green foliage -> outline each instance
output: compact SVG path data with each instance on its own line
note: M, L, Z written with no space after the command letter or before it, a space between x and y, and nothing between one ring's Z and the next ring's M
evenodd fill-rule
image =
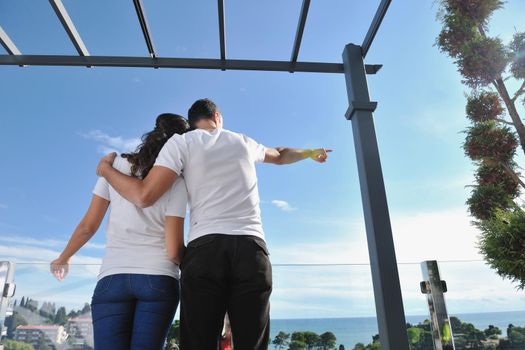
M509 174L505 167L498 163L483 162L485 163L480 164L476 172L475 177L478 184L482 186L487 185L496 185L500 187L506 193L512 198L516 198L519 194L519 189L517 181L511 176ZM508 167L514 171L516 164L507 164Z
M485 25L488 21L493 12L503 7L504 2L500 0L441 0L441 4L448 13L452 13L460 17L471 19L478 25Z
M319 335L314 332L308 331L304 332L303 331L304 342L306 343L307 347L307 349L311 349L316 346L320 343L320 339Z
M277 349L281 349L287 346L289 342L290 336L290 334L282 331L280 331L275 337L272 343Z
M509 127L497 125L495 122L489 121L490 122L477 123L467 129L467 135L463 147L466 155L475 161L479 161L487 159L509 163L515 154L518 143L516 137Z
M510 53L511 51L511 72L514 77L518 79L525 79L525 32L521 32L514 35L513 39L509 45Z
M65 325L67 321L67 318L66 311L65 307L60 307L57 312L54 318L54 324L63 325Z
M498 94L493 92L487 91L482 91L480 92L475 92L468 96L467 100L466 111L467 116L471 121L476 122L483 122L495 119L503 113L503 108Z
M477 88L489 85L503 73L509 61L508 54L502 42L499 38L478 37L474 40L472 40L463 46L461 53L456 61L459 71L464 78L463 83L472 88Z
M422 329L416 327L412 327L407 329L408 339L409 337L409 343L412 345L414 345L420 342L423 331Z
M39 311L40 316L41 316L48 319L48 320L52 321L54 320L55 312L55 304L53 303L48 302L44 302L41 307Z
M319 346L320 344L322 350L327 350L332 349L336 347L336 339L337 341L335 334L331 332L326 332L320 335L320 339Z
M476 223L482 233L479 245L480 251L491 268L495 269L499 275L518 283L518 289L525 289L525 212L519 208L508 211L497 210L492 218L487 220L483 220Z
M437 42L440 51L445 52L452 58L456 58L460 57L465 45L474 38L480 36L476 28L476 25L474 21L457 16L453 14L446 14L443 19L444 26L438 37Z
M306 331L296 331L291 334L280 331L271 343L278 349L281 349L288 345L288 349L323 350L330 350L335 348L336 344L336 336L331 332L325 332L319 336L316 332Z
M455 317L450 317L450 325L453 331L450 336L454 335L456 350L484 350L495 349L493 345L484 343L487 337L487 333L491 335L501 333L499 329L495 327L490 327L484 332L475 328L472 324L463 322ZM427 320L416 325L407 324L407 332L409 340L410 350L425 350L434 349L434 345L431 331L429 327L429 321ZM381 349L378 335L375 335L372 342L365 346L363 343L357 343L352 350L376 350ZM516 333L525 335L525 329L516 328ZM515 335L515 339L519 339L519 335Z
M2 345L4 346L4 350L35 350L33 346L30 344L7 339L9 340L3 340Z
M463 82L470 87L477 88L489 85L504 72L509 62L509 56L505 47L499 38L488 38L484 33L484 29L492 13L503 6L503 2L499 0L441 0L443 28L438 37L437 44L442 52L446 52L450 57L454 58L460 72L464 78Z
M307 346L305 342L300 340L292 340L289 344L289 350L303 350L307 348Z
M494 217L497 210L505 210L514 206L514 203L511 197L498 185L487 184L489 185L480 185L474 186L470 197L466 202L471 215L480 220L488 220Z
M81 313L82 315L86 315L91 313L91 307L89 303L85 303L82 309L81 308Z
M513 160L518 146L517 134L525 152L525 131L521 123L517 121L520 117L515 105L516 100L525 93L525 82L520 83L521 87L513 93L509 93L503 73L510 71L513 78L520 80L525 79L525 32L517 32L507 46L497 37L490 37L487 33L489 19L494 12L503 7L505 0L438 0L440 7L440 18L443 24L442 30L437 39L438 48L454 59L458 69L463 78L463 83L475 91L467 99L466 114L473 124L468 130L463 148L465 152L479 167L476 174L477 183L467 202L470 213L479 221L478 225L483 228L480 240L480 248L486 257L491 257L490 265L499 269L498 273L520 283L520 288L524 288L525 275L521 270L519 262L511 269L511 259L507 259L504 254L498 252L498 244L502 244L501 249L516 258L522 258L523 245L508 246L507 242L516 240L504 236L510 229L495 213L502 210L509 211L509 215L516 216L516 212L514 200L518 197L521 183L517 179L520 175L515 170L516 166ZM500 127L501 121L497 117L503 114L502 100L512 119L513 131L507 127ZM496 87L494 92L478 90L487 86ZM495 230L502 230L500 236Z
M488 325L490 326L484 330L484 334L487 335L485 336L491 339L498 339L502 332L499 328L492 325Z
M524 349L525 347L525 327L516 327L510 324L507 330L507 336L508 338L506 342L500 343L499 349L513 349L511 350Z
M32 300L34 299L27 298L24 306L29 310L33 312L36 312L38 309L38 301Z

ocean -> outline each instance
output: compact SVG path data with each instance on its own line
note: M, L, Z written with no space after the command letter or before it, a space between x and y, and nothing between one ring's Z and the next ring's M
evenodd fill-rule
M360 342L366 345L372 341L372 336L378 333L376 317L361 317L357 318L337 318L315 319L272 319L271 324L271 339L273 339L280 330L289 333L296 331L311 331L321 334L327 331L334 333L337 339L337 345L343 344L346 350L352 350L355 344ZM461 321L471 323L477 328L483 330L490 325L498 326L505 335L507 327L511 323L516 326L525 326L525 311L514 311L512 312L477 313L450 315L458 317ZM408 323L416 324L430 318L426 315L414 315L405 317Z

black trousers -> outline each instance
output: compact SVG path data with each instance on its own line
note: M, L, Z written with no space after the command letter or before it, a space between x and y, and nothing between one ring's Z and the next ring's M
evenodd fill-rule
M272 270L268 251L264 240L254 236L239 236L219 234L213 234L198 238L189 243L181 265L181 325L180 332L181 350L214 350L218 348L218 341L222 330L225 313L228 312L235 350L266 350L268 346L270 326L269 315L269 299L272 289Z

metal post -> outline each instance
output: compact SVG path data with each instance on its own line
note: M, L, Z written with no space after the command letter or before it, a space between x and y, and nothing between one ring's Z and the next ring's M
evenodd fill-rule
M432 336L435 350L454 350L455 348L451 325L446 306L444 294L447 290L446 282L441 280L437 261L425 261L421 263L422 273L424 280L421 284L421 292L427 295L427 300L429 309L432 332Z
M383 350L409 350L407 331L394 246L387 202L377 142L373 120L373 112L377 104L370 101L361 46L349 44L344 48L343 59L348 97L350 106L346 117L352 121L352 125L365 221L376 309L381 346Z
M6 329L4 328L5 318L11 315L12 311L10 308L10 304L9 300L14 294L15 290L15 286L13 282L15 268L15 264L7 261L0 261L0 339L6 335Z

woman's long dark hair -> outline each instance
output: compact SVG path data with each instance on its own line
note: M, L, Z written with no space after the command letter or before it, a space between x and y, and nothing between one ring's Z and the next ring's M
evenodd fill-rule
M141 179L145 178L153 166L160 151L164 145L175 133L182 134L189 130L189 125L186 119L180 115L168 113L164 113L157 116L155 128L151 131L145 134L141 138L142 142L137 148L135 152L122 154L122 157L126 158L131 164L131 171L132 175Z

